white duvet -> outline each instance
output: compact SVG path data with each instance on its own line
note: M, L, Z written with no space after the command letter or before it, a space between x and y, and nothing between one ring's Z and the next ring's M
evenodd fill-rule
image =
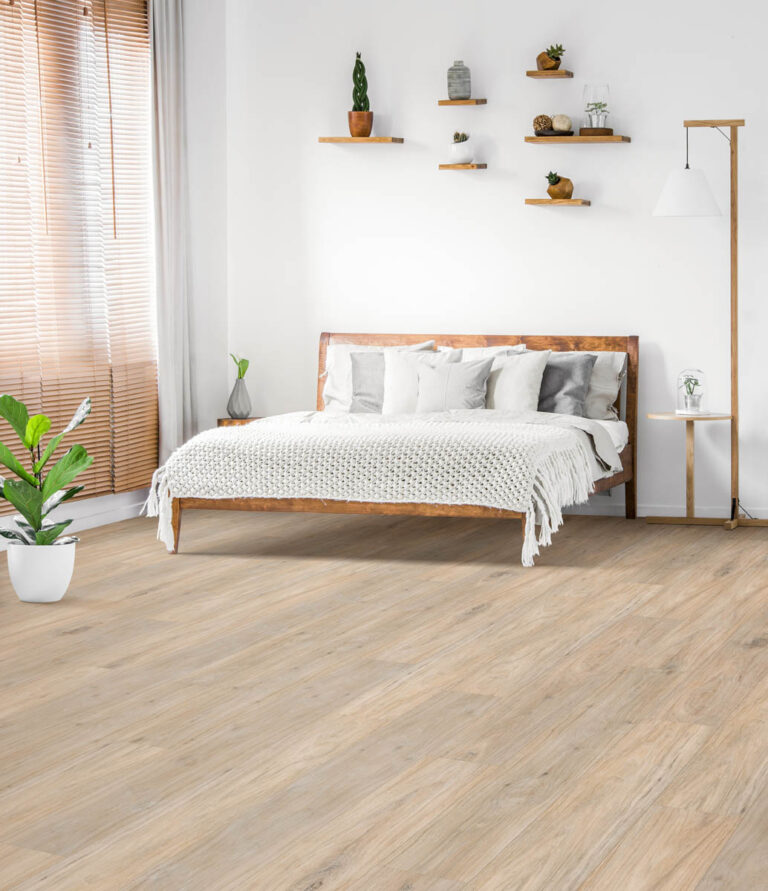
M180 497L221 498L304 498L351 501L481 505L521 512L528 519L521 560L527 567L561 524L563 507L586 501L596 478L622 468L612 436L599 422L577 417L536 412L516 413L486 410L472 410L413 415L385 415L318 412L298 412L264 419L242 427L223 427L201 433L176 450L155 475L148 504L148 514L159 517L158 537L171 549L170 499Z

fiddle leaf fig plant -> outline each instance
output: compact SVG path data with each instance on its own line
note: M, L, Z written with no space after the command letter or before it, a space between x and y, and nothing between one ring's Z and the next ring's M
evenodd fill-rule
M44 474L46 466L65 435L72 432L87 418L91 410L91 397L85 398L66 427L42 446L42 439L51 429L51 420L44 414L29 416L26 405L9 395L1 395L0 400L0 416L8 422L29 454L29 471L6 445L0 442L0 464L15 475L18 479L6 479L0 475L0 497L10 502L21 514L12 518L13 529L0 529L0 536L23 545L42 545L65 544L78 540L74 537L59 538L73 520L53 521L47 517L60 504L72 498L85 488L81 485L71 486L77 476L94 462L82 445L75 444Z

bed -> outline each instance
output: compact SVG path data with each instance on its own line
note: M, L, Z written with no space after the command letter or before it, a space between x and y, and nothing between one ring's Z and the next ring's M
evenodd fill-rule
M560 507L585 500L588 494L624 485L626 518L636 518L636 460L638 341L636 336L419 335L347 334L323 333L320 339L316 412L298 412L257 421L247 426L207 431L182 446L156 474L148 504L149 514L160 516L158 535L172 553L178 553L182 513L186 510L237 510L520 519L523 526L523 565L531 565L540 545L546 545L562 520ZM627 352L626 380L615 406L621 419L609 423L536 412L514 417L490 411L455 412L416 420L412 417L333 416L322 409L328 345L353 344L381 347L414 345L432 339L438 348L464 348L522 344L527 350ZM525 465L535 484L527 486L518 465ZM588 450L592 470L584 470Z

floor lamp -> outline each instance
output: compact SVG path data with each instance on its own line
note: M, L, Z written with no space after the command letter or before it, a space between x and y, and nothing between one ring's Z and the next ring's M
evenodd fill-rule
M686 168L674 170L669 175L654 212L655 216L714 216L720 213L703 172L688 166L688 137L690 128L715 128L730 142L730 359L731 393L730 421L731 429L731 480L730 517L724 524L726 528L733 529L740 525L768 525L768 520L758 520L744 517L740 512L739 489L739 410L738 387L738 129L746 125L744 119L718 119L714 120L687 120L683 122L686 134ZM697 518L699 522L723 522L712 518Z

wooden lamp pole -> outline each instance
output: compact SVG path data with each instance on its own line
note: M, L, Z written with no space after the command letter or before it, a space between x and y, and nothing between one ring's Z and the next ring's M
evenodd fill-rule
M745 520L739 516L739 410L738 387L738 130L745 125L744 119L724 119L720 120L684 120L684 128L706 127L719 129L729 127L730 157L730 328L731 422L731 484L730 517L725 523L726 528L733 529Z

